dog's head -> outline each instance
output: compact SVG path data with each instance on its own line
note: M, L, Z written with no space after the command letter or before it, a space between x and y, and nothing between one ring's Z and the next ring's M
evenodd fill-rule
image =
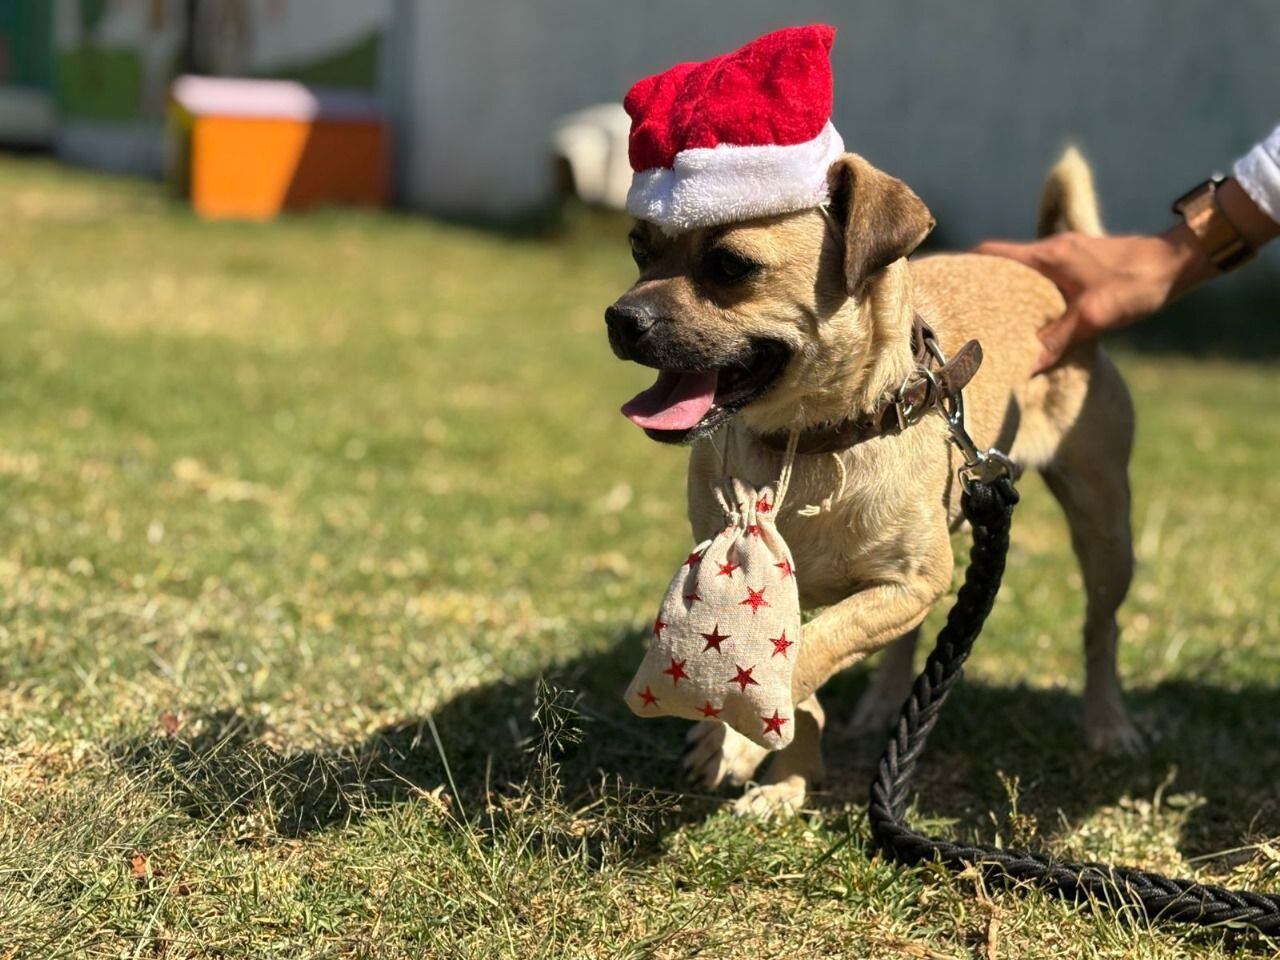
M812 209L668 236L652 224L638 221L629 238L640 275L636 283L605 312L610 342L617 357L660 370L656 383L624 406L623 412L656 440L679 443L705 436L740 412L756 426L791 422L808 392L828 385L835 371L847 369L853 358L865 355L871 331L859 328L857 305L885 267L913 252L935 223L926 206L906 185L853 154L845 154L828 171L830 202L826 211Z

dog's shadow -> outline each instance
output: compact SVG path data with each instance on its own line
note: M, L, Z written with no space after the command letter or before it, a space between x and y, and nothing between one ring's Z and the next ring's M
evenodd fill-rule
M113 754L129 773L150 783L192 818L232 820L268 814L274 833L295 837L385 812L395 805L448 793L452 809L465 815L492 808L496 798L532 791L548 753L536 745L557 739L554 801L570 810L586 808L608 791L616 799L634 798L645 813L626 819L634 835L624 847L643 857L655 850L663 832L714 813L726 799L691 790L677 775L686 722L636 719L619 699L643 643L632 633L606 651L578 657L547 676L554 688L571 692L578 739L547 730L547 705L536 722L536 676L483 684L449 699L434 714L390 725L355 743L310 751L273 747L264 722L249 713L223 712L185 719L181 730L115 744ZM954 821L957 832L987 840L1004 829L1012 807L1006 783L1017 777L1017 815L1048 838L1075 827L1106 806L1160 796L1195 795L1200 805L1185 814L1178 848L1187 858L1210 855L1275 832L1280 819L1273 783L1280 768L1280 692L1255 686L1228 690L1179 680L1129 694L1130 703L1150 737L1150 752L1142 758L1099 759L1085 750L1079 724L1079 699L1071 692L964 682L943 712L916 775L920 811ZM828 782L812 801L824 813L863 803L880 746L827 736ZM860 670L834 679L822 697L829 716L838 723L865 688L868 670ZM555 707L563 722L567 694L559 694Z
M580 656L540 675L508 678L475 686L444 701L434 712L382 727L361 740L309 750L278 747L262 714L250 710L206 712L172 719L173 730L115 743L109 749L123 769L187 815L206 821L221 821L250 835L264 820L275 835L297 837L382 813L403 802L443 802L454 816L470 817L512 797L555 804L569 812L590 806L605 792L643 808L642 813L624 818L635 834L632 849L655 844L670 824L708 815L724 798L687 791L674 775L687 725L679 721L641 722L626 709L619 697L643 647L641 631L626 635L607 652ZM554 764L554 784L547 783L547 762Z

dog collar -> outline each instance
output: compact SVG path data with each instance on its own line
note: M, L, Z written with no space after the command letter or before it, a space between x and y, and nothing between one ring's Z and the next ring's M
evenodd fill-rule
M840 452L877 437L899 434L942 405L954 399L976 374L982 361L981 345L975 340L968 341L948 360L943 353L935 333L920 315L916 313L912 327L912 342L916 368L895 393L884 396L874 408L836 423L819 426L800 432L796 453L811 454ZM768 447L777 450L786 449L789 433L780 432L762 435L760 439Z

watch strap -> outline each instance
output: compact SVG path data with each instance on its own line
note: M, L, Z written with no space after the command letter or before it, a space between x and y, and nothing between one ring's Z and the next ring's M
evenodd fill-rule
M1172 209L1181 217L1197 239L1207 257L1219 270L1225 272L1235 269L1252 259L1256 252L1242 236L1222 209L1216 195L1218 186L1224 181L1216 176L1200 183L1174 202Z

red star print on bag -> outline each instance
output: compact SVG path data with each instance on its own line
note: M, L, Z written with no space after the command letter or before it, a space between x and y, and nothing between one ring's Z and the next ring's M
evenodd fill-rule
M776 526L786 481L779 482L779 492L769 487L757 489L733 478L720 481L715 490L727 524L713 539L700 544L686 558L670 584L652 628L649 649L625 695L628 705L640 716L677 716L693 720L718 719L767 749L781 749L791 741L794 729L791 677L801 636L799 599L791 555Z

